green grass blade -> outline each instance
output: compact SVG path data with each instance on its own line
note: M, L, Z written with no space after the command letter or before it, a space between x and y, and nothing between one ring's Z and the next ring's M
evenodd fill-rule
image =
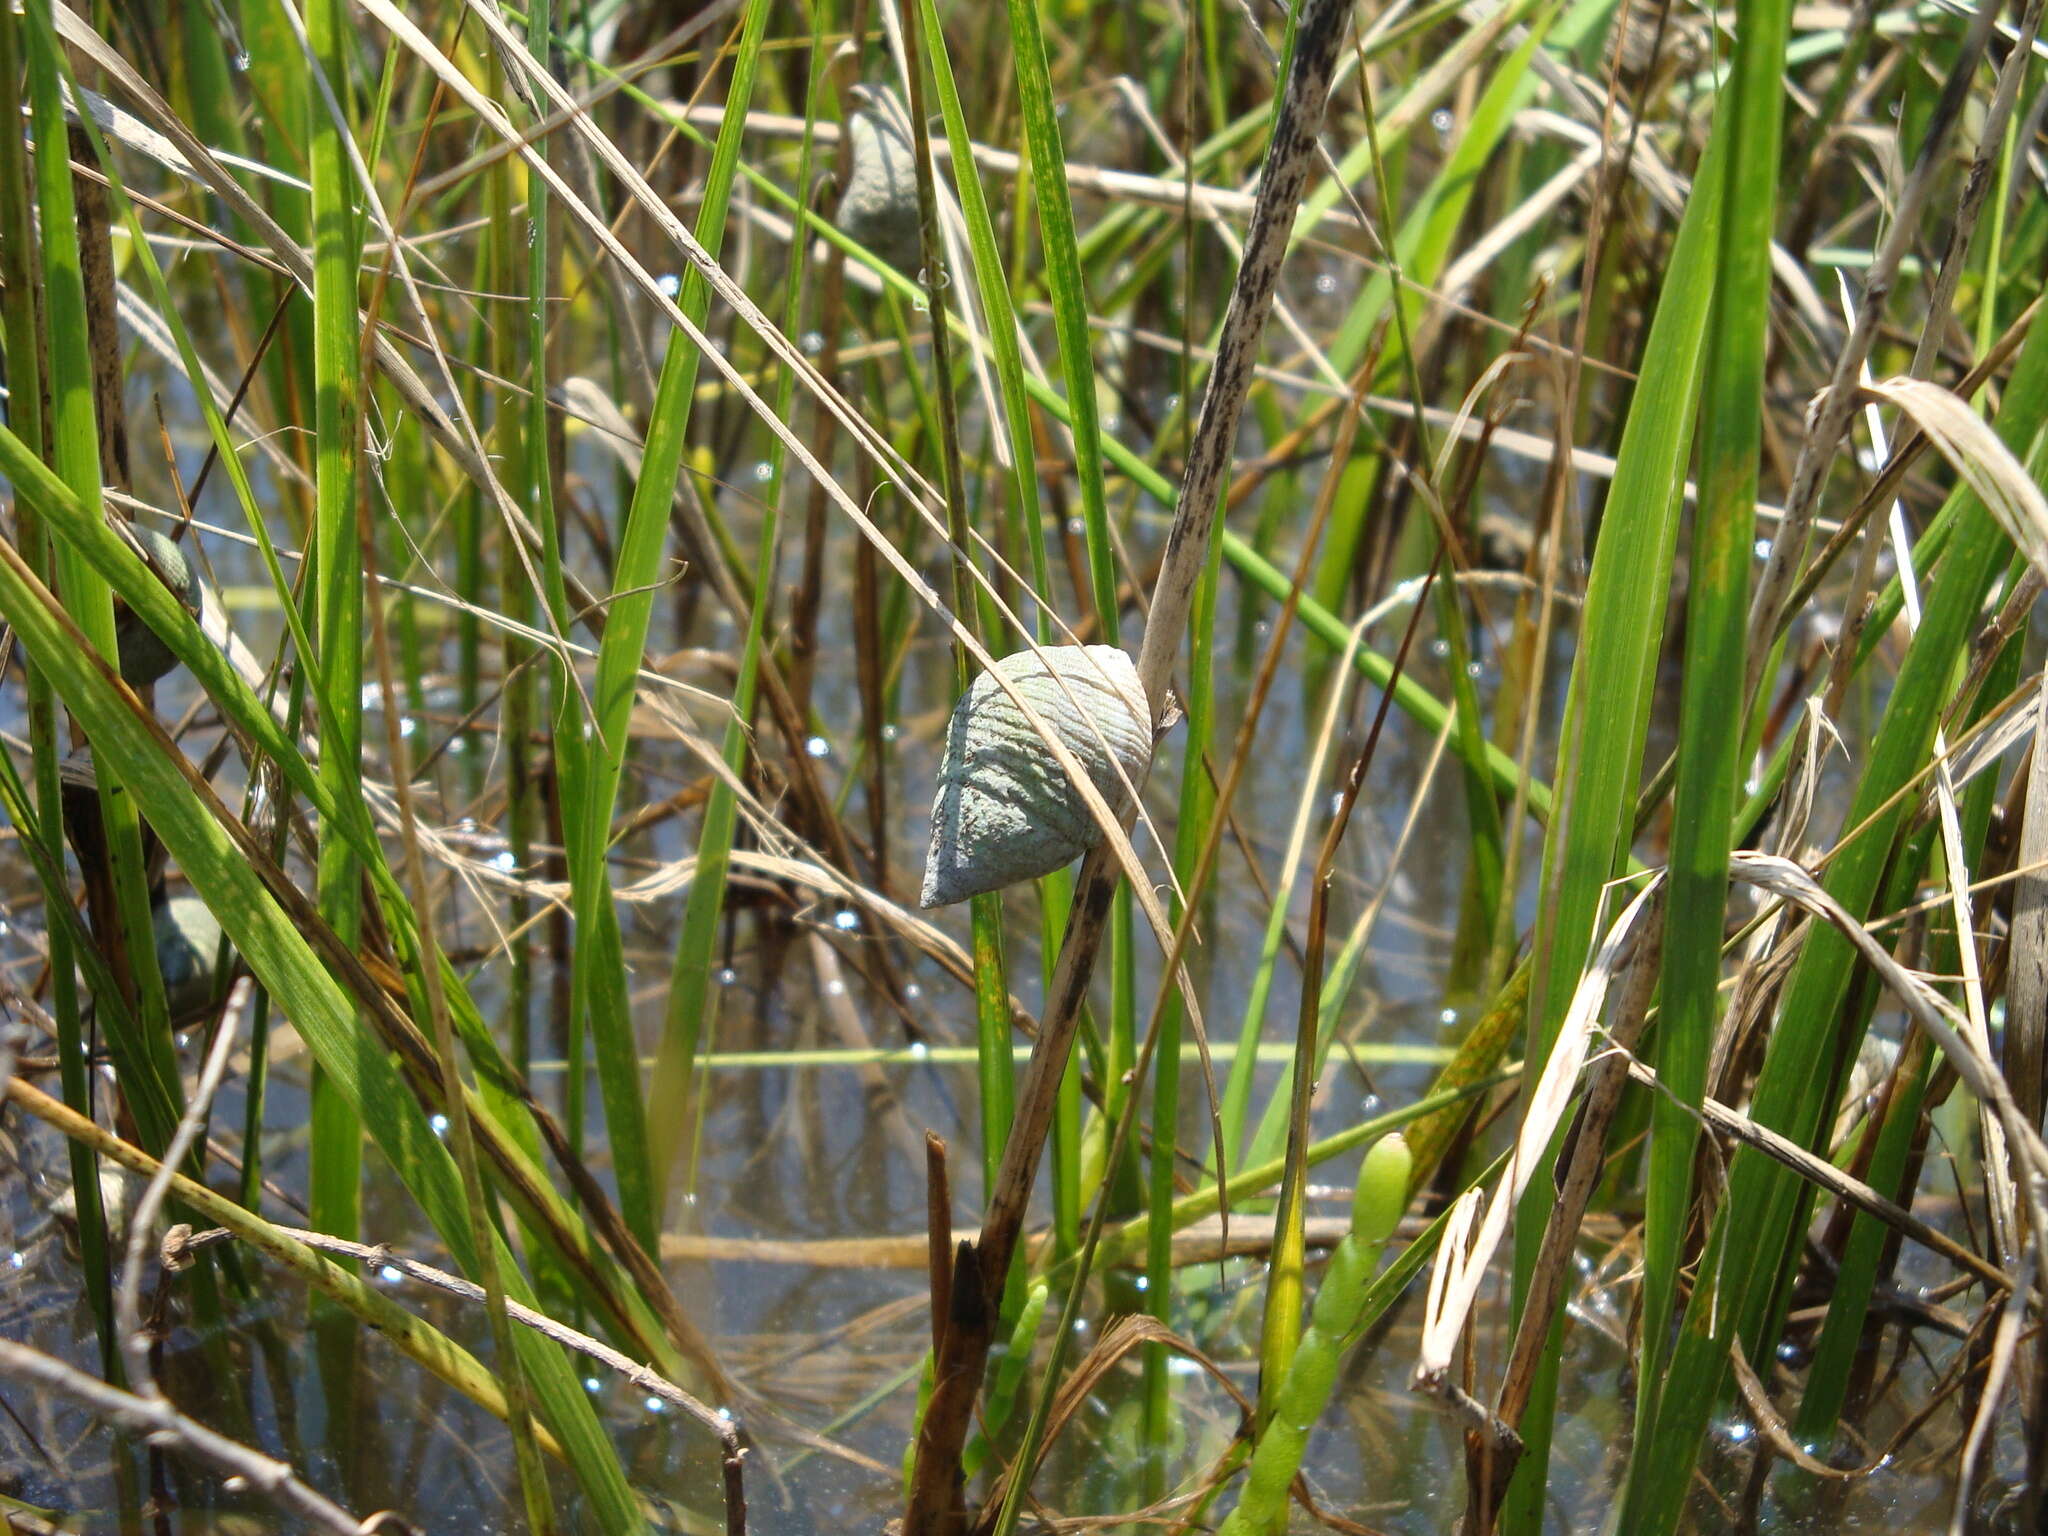
M710 986L738 804L729 781L721 776L710 791L698 842L698 859L677 941L664 1028L650 1085L650 1103L670 1107L655 1117L650 1151L656 1213L661 1214L689 1117L675 1108L687 1102L695 1058L715 1013L716 997ZM751 606L721 752L736 776L744 770L748 740L746 724L753 716L769 602L780 545L780 509L785 453L778 439L770 448ZM768 14L767 0L752 0L744 18L740 49L742 58L758 56ZM794 248L785 305L785 327L792 329L804 262L802 249ZM794 393L794 376L784 369L777 386L776 410L787 419ZM798 186L810 185L810 139L807 122ZM671 347L688 346L676 338Z
M1742 733L1728 728L1741 714L1762 418L1771 242L1775 214L1783 95L1779 80L1790 10L1781 0L1768 0L1747 13L1721 108L1729 117L1733 152L1725 158L1720 260L1703 385L1699 501L1693 524L1686 648L1656 1058L1665 1092L1654 1100L1647 1201L1643 1345L1639 1380L1658 1384L1691 1195L1690 1177L1716 1019L1732 822L1743 786ZM1645 1389L1637 1413L1647 1416L1657 1394Z
M78 221L60 87L62 64L48 0L26 7L28 75L34 128L37 200L41 229L41 292L45 316L52 461L61 478L90 509L102 506L102 457L92 375L93 351L80 258ZM117 771L100 771L98 776L100 813L120 932L94 935L116 960L116 972L135 988L135 1030L109 1034L109 1048L147 1150L160 1153L168 1142L183 1101L162 985L155 961L138 812ZM60 545L55 559L59 590L89 644L102 655L116 655L112 597L104 581Z
M362 559L358 538L361 413L357 275L362 241L347 147L348 51L355 35L341 0L310 0L304 14L313 70L322 75L339 111L331 110L310 70L307 79L314 275L313 316L315 516L310 570L317 666L323 680L320 714L320 773L337 804L361 797ZM310 1203L314 1226L353 1239L361 1222L361 1127L349 1105L320 1072L313 1084ZM360 870L336 827L322 822L315 884L321 913L344 942L353 944L361 927Z
M1571 812L1551 822L1545 849L1534 953L1537 962L1524 1059L1546 1060L1593 942L1610 881L1626 867L1687 466L1701 378L1707 321L1718 255L1724 135L1716 131L1678 232L1621 442L1589 582L1564 717L1558 784ZM1518 1306L1554 1199L1548 1174L1536 1175L1516 1216L1516 1297ZM1550 1392L1538 1386L1522 1423L1527 1474L1540 1490L1550 1431ZM1526 1522L1528 1505L1519 1500L1503 1512Z
M685 335L671 336L646 430L642 465L622 530L586 732L571 802L565 806L577 924L575 968L578 1013L591 1027L622 1211L643 1246L652 1254L660 1221L633 1035L623 949L607 866L611 824L626 755L626 734L668 537L669 512L686 438L701 355ZM744 123L758 69L766 6L754 0L734 62L725 113L703 191L695 236L715 260L722 245ZM678 301L682 313L697 324L707 315L710 291L707 280L693 267L686 274Z

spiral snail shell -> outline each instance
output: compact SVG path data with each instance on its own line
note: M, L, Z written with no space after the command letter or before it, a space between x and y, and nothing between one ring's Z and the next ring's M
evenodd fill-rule
M853 107L845 124L852 143L848 181L837 209L836 224L849 237L905 274L916 274L922 263L921 223L914 153L907 117L886 88L855 85L847 93Z
M1057 758L991 672L977 677L950 717L933 805L931 842L920 902L925 909L941 906L1049 873L1079 857L1100 840L1100 830ZM1085 769L1113 811L1129 807L1126 785L1141 790L1149 769L1154 743L1152 711L1132 660L1116 646L1088 645L1024 650L997 661L993 670L1009 682Z
M120 676L132 687L139 688L166 675L178 662L170 647L134 613L124 605L117 609L115 625ZM197 621L203 610L203 584L186 553L175 542L153 530L139 527L132 529L151 569Z

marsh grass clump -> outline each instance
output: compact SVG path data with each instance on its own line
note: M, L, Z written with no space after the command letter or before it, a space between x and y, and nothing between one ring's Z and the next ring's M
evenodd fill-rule
M0 1128L4 1513L23 1528L209 1530L278 1511L312 1529L841 1530L1013 1536L1021 1524L1489 1532L2036 1529L2044 1500L2040 1270L2048 1254L2048 793L2036 769L2048 552L2048 70L2038 7L1648 3L1138 8L1035 0L713 8L132 5L105 16L32 0L0 15L0 735Z

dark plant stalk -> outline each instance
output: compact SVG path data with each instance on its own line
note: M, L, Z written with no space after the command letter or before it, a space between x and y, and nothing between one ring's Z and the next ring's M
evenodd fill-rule
M1223 483L1287 242L1313 159L1333 70L1351 9L1346 0L1306 0L1297 29L1293 60L1275 122L1255 210L1149 615L1137 670L1156 715L1162 719L1167 686L1203 567ZM1100 846L1085 859L1055 974L980 1239L956 1255L955 1320L939 1358L934 1393L919 1436L917 1471L905 1520L905 1536L950 1536L964 1525L958 1468L990 1346L989 1322L1010 1269L1116 880L1111 855ZM978 1289L981 1304L964 1327L959 1293L963 1282Z

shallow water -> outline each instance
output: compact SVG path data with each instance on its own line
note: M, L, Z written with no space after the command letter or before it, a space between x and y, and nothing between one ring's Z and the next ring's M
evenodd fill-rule
M747 1480L755 1529L796 1534L874 1527L901 1507L898 1473L928 1329L915 1244L925 1225L923 1131L934 1129L951 1145L956 1224L972 1226L981 1198L973 1067L907 1059L867 1069L774 1063L708 1070L692 1187L670 1211L669 1282L752 1400L734 1405L757 1443ZM368 1336L346 1337L324 1361L303 1290L245 1254L213 1328L179 1307L160 1369L178 1402L283 1458L356 1511L395 1508L432 1530L520 1528L503 1429ZM1448 765L1427 793L1407 856L1391 860L1433 742L1394 714L1340 860L1334 918L1343 933L1384 888L1384 911L1340 1017L1341 1043L1317 1092L1316 1129L1324 1135L1421 1092L1429 1061L1374 1059L1389 1048L1442 1049L1465 1020L1443 997L1464 872L1462 792ZM878 943L858 915L814 907L793 920L748 905L731 924L713 1053L776 1053L853 1044L947 1046L970 1038L972 1000L934 965L906 967L908 1026L861 976ZM1345 1386L1312 1441L1307 1482L1325 1505L1380 1530L1447 1532L1464 1501L1460 1436L1407 1390L1420 1299L1414 1293L1346 1366ZM1548 1530L1606 1530L1631 1414L1626 1338L1633 1298L1627 1231L1611 1221L1584 1242L1559 1409ZM47 1209L69 1168L53 1137L10 1118L5 1152L27 1176L6 1180L0 1216L0 1333L96 1368L98 1351L75 1257ZM126 1447L78 1412L10 1389L0 1421L0 1492L111 1528ZM1942 1529L1947 1519L1956 1409L1946 1408L1898 1467L1813 1503L1781 1472L1760 1503L1764 1530ZM1146 1501L1135 1370L1128 1361L1080 1409L1034 1487L1047 1508L1068 1516L1128 1511ZM719 1484L708 1438L605 1370L586 1373L636 1483L679 1531L715 1527ZM1245 834L1268 878L1279 868L1314 727L1301 665L1284 666L1236 803ZM926 639L905 668L894 762L894 882L909 890L924 857L925 799L951 683L947 654ZM1214 1037L1234 1037L1251 982L1266 910L1230 846L1197 962ZM1177 1323L1247 1392L1255 1390L1257 1260L1184 1269ZM491 771L488 736L446 737L461 701L449 688L434 692L413 741L439 747L426 814L492 849L489 824L466 823L468 784ZM1230 1394L1200 1370L1175 1363L1176 1439L1158 1454L1168 1488L1183 1486L1221 1455L1239 1425ZM857 702L845 605L826 606L815 757L833 789L856 753ZM275 1038L262 1153L267 1175L285 1191L303 1193L307 1059L283 1029ZM171 1462L152 1472L134 1456L134 1476L158 1476L177 1531L273 1529L267 1508ZM642 1046L658 1037L680 894L625 914ZM1694 1503L1700 1530L1739 1529L1755 1428L1733 1413L1718 1424L1710 1482ZM211 535L204 541L246 641L266 655L280 627L248 550ZM37 972L40 898L12 850L0 849L7 915L0 960L23 987ZM432 1236L371 1154L364 1233L426 1259L439 1258ZM479 1312L396 1277L378 1282L486 1359L490 1344ZM622 808L672 792L698 770L674 743L644 742ZM1012 988L1035 1008L1040 960L1033 900L1009 902ZM1892 1403L1922 1402L1959 1346L1921 1331ZM735 642L706 599L688 631L659 603L653 653ZM796 1244L897 1237L892 1265L806 1259ZM689 855L695 823L671 819L621 852L651 863ZM1481 1309L1477 1378L1494 1380L1509 1340L1498 1290ZM1292 1038L1297 973L1285 959L1265 1017L1269 1045ZM1189 1049L1180 1138L1189 1149L1205 1146L1204 1096ZM442 937L453 950L488 948L491 928L465 898ZM1125 1273L1083 1315L1083 1347L1136 1295ZM1316 1170L1317 1214L1342 1211L1354 1159ZM558 1105L566 1079L543 1026L533 1080L543 1099ZM488 957L469 969L487 1018L503 1008L503 961ZM1175 802L1178 741L1169 741L1146 801L1163 818ZM702 1258L702 1236L786 1245L775 1257ZM1232 665L1221 680L1223 736L1235 727L1250 669ZM215 1133L233 1146L244 1113L237 1075L218 1101ZM1554 721L1573 643L1566 623L1555 645L1546 718ZM176 721L195 698L182 672L158 688L158 712ZM1376 700L1348 706L1339 757L1356 752ZM1523 850L1523 917L1532 915L1540 844L1530 835ZM591 484L609 483L608 465L584 444L575 461ZM2009 1432L1995 1447L1998 1468L2011 1476L2021 1455ZM1156 958L1140 943L1139 997L1150 998ZM1226 580L1222 635L1236 634L1238 590ZM1867 1428L1880 1440L1905 1417L1885 1406ZM835 529L828 568L852 555L848 535ZM1413 669L1434 687L1442 664L1423 653ZM726 506L745 537L749 504L731 493ZM828 1435L835 1451L813 1450L790 1427ZM1265 1063L1254 1105L1263 1103L1280 1068ZM1934 1198L1927 1213L1953 1225L1955 1204ZM1481 690L1497 683L1483 632ZM1373 637L1391 649L1405 611ZM937 920L964 939L964 909ZM204 725L186 740L195 756L212 740ZM586 1116L603 1124L594 1084ZM202 519L229 506L211 493ZM1256 643L1272 610L1257 605Z

